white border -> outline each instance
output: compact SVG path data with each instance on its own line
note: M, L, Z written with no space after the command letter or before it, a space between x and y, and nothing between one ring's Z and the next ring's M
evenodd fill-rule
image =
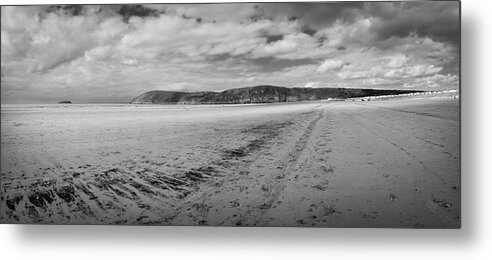
M490 6L490 0L462 0L462 175L462 211L463 229L457 230L344 229L272 228L157 227L91 226L46 226L0 225L0 258L7 259L175 259L339 259L351 258L360 259L477 259L490 259L492 239L492 170L489 165L492 130L489 111L492 112L491 52L492 44ZM132 3L141 1L116 0L94 1L66 1L62 3ZM0 0L0 4L34 4L53 3L56 1L30 1ZM149 0L144 2L163 2ZM211 2L196 0L192 2Z

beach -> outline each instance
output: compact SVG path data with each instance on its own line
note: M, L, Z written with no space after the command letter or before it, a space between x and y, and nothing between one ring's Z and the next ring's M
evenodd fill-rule
M461 212L460 189L460 138L459 99L444 97L370 101L335 101L241 105L135 105L125 104L1 105L1 191L0 220L5 223L189 225L256 226L440 228L459 228Z

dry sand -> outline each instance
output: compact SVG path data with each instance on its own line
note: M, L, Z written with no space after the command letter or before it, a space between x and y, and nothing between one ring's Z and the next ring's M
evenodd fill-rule
M8 223L202 225L255 226L381 227L428 228L456 228L460 226L460 188L459 101L451 98L390 101L354 102L326 102L233 106L190 106L189 111L182 106L90 105L1 106L1 221Z

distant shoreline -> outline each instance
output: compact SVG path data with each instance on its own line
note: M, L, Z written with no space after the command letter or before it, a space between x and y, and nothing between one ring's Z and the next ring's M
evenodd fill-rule
M132 103L127 101L107 102L96 102L74 101L70 104L61 104L56 102L50 103L1 103L0 106L11 105L25 105L40 106L53 105L57 106L80 105L168 105L179 106L202 105L255 105L268 104L297 103L314 102L339 101L347 101L361 99L373 99L375 100L393 98L397 98L417 96L422 98L434 96L440 96L453 95L460 96L460 90L450 89L452 90L438 90L421 92L393 95L371 96L358 97L341 99L335 99L329 100L325 99L313 100L296 101L284 102L269 102L247 103L217 103L213 104L211 103L193 104L165 103Z

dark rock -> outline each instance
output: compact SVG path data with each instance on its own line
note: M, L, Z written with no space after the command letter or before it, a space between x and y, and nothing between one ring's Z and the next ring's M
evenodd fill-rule
M72 102L70 101L62 101L58 102L58 104L72 104Z

